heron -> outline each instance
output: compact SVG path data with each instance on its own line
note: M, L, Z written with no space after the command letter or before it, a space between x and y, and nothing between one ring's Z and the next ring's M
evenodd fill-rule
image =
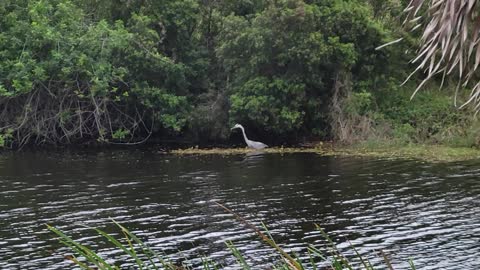
M263 149L269 146L261 142L253 141L248 139L246 135L245 130L243 126L239 124L235 124L233 128L230 129L232 130L238 128L240 128L242 131L244 139L248 147L255 149Z

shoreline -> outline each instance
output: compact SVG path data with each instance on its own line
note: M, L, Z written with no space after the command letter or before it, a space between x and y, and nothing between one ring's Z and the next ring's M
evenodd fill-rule
M91 146L79 145L59 146L51 147L47 146L37 147L27 147L20 149L10 149L0 148L0 154L13 153L32 152L83 153L118 151L143 151L163 155L220 155L225 156L230 155L253 154L259 153L276 154L307 153L317 154L322 156L339 157L364 157L394 159L411 159L429 162L447 162L464 161L480 159L480 149L474 148L450 146L437 144L400 144L381 142L364 142L348 145L340 144L332 142L313 142L311 143L294 146L282 147L284 146L267 148L260 150L251 149L244 147L231 147L223 145L219 146L196 146L192 147L187 145L182 146L178 145L158 144L144 144L135 146L119 145L99 145Z
M360 143L359 145L336 145L332 143L320 143L307 147L275 147L258 150L246 148L201 148L195 147L180 149L176 149L165 152L166 154L183 155L233 155L255 153L275 153L279 154L300 153L313 153L325 156L348 157L365 157L380 158L403 159L415 159L430 162L446 162L463 161L480 159L480 149L439 145L418 144L400 145L379 144L374 146Z

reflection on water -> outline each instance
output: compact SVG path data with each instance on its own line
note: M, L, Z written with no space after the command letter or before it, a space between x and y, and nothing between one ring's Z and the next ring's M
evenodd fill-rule
M74 154L44 153L11 153L0 157L0 269L64 269L72 266L62 258L69 251L59 245L45 228L46 223L54 225L87 244L99 246L104 256L122 258L108 244L82 225L101 227L111 232L115 231L109 219L113 218L146 240L153 249L169 254L176 260L195 259L205 255L226 265L234 265L234 260L225 247L225 240L232 240L252 264L262 269L277 259L274 253L256 239L254 234L212 203L219 200L254 223L266 222L278 242L288 250L303 253L307 242L319 246L325 244L320 234L314 230L314 223L321 224L333 237L342 249L348 250L349 239L361 253L372 254L372 250L385 250L399 269L405 269L408 258L413 258L419 269L480 269L480 186L478 162L431 164L414 161L395 161L368 159L323 157L312 154L292 154L286 155L255 153L243 156L168 156L150 152L109 152ZM378 264L379 256L371 259Z

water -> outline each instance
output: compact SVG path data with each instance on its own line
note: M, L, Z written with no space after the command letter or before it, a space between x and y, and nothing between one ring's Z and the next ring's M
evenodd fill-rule
M326 243L313 224L322 225L347 255L351 253L349 239L362 254L370 254L373 263L380 263L379 250L386 252L397 269L406 269L408 257L414 260L418 269L480 269L480 176L479 161L456 163L432 164L409 160L385 160L362 158L344 158L324 157L313 154L271 154L244 156L170 156L150 151L106 151L94 153L52 153L28 152L3 154L0 158L0 269L67 269L73 266L62 258L70 251L62 246L45 227L46 223L56 226L74 238L97 248L108 258L126 259L83 225L98 227L117 234L110 217L129 228L147 242L153 249L170 255L174 261L190 260L192 264L199 265L199 258L207 256L233 269L236 263L223 242L231 239L256 269L265 269L279 258L272 250L260 242L251 231L213 203L221 202L256 225L265 222L278 243L287 250L305 254L306 243L322 248ZM128 268L129 262L125 261L123 267Z

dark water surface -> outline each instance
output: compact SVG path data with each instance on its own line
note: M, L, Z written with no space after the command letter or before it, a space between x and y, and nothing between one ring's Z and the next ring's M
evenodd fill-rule
M62 256L70 252L61 246L46 229L45 223L54 225L86 244L99 245L103 255L109 258L122 258L122 254L115 251L104 241L82 225L99 227L111 232L117 232L108 218L113 218L146 240L153 249L170 255L174 261L189 260L197 266L201 257L209 257L234 269L234 260L223 243L231 239L256 269L265 269L278 259L274 252L259 241L249 230L213 203L218 200L257 225L264 221L277 241L288 250L304 255L307 242L321 248L326 242L314 228L315 222L321 225L349 255L349 239L361 253L373 255L372 261L378 263L377 251L382 250L388 253L397 269L406 269L408 257L414 260L418 269L480 269L480 161L457 163L431 164L417 161L322 157L314 154L269 154L253 156L170 156L151 152L131 151L105 151L94 153L45 153L33 152L0 154L0 269L67 269L72 267ZM122 266L128 268L128 262Z

